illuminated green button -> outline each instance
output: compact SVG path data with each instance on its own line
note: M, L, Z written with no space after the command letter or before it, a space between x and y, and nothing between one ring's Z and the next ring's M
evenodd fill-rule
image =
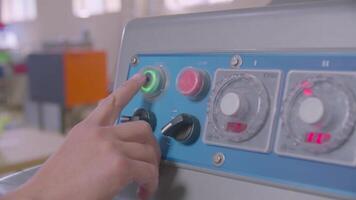
M145 94L153 94L159 91L161 84L161 76L159 71L154 69L147 69L142 73L148 77L148 80L146 84L145 85L141 87L141 91Z

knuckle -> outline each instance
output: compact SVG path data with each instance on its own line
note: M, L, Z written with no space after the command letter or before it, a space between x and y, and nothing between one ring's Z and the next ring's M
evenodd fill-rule
M105 104L106 102L106 100L108 97L105 98L100 100L99 101L97 105L97 106L101 106Z
M120 156L116 155L116 156L113 160L113 162L112 162L115 169L119 169L124 171L130 169L130 163L129 159L123 156Z
M103 99L99 101L98 105L101 106L109 104L113 101L113 95L110 95L108 96Z
M111 103L114 108L122 108L124 105L124 101L123 103L122 98L119 97L121 96L113 96L112 99L112 103ZM120 93L117 94L120 95Z
M107 97L100 101L98 106L101 107L105 107L109 109L114 109L121 106L122 102L118 97L113 94L112 94L108 96Z
M102 140L101 144L101 148L105 155L106 154L110 154L108 155L112 154L116 155L117 154L116 151L117 148L116 148L115 144L108 139L103 139L105 140Z
M98 127L92 127L91 129L91 133L99 139L104 139L104 133L103 135L104 130Z

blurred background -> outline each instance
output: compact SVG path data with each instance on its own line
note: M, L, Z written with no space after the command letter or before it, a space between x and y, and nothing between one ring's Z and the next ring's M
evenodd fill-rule
M286 0L273 1L269 0L0 0L0 174L4 174L42 163L62 143L65 133L74 125L86 116L95 106L97 102L111 92L123 29L126 23L134 18L222 10L269 6L293 2Z

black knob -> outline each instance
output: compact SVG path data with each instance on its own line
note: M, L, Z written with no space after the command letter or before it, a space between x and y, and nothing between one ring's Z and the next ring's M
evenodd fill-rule
M199 120L195 117L191 115L183 113L177 116L163 127L161 131L164 136L168 136L184 144L191 144L195 142L199 137L200 133L200 124Z
M151 127L153 131L155 130L157 122L155 114L152 112L143 108L139 108L134 112L133 116L122 116L121 118L121 122L134 121L142 120L145 121L150 124Z

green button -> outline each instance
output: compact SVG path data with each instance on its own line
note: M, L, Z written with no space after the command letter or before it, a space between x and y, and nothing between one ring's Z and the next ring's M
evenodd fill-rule
M157 92L160 86L160 72L156 70L152 69L148 69L144 70L143 74L149 77L149 79L147 83L143 86L142 85L141 90L143 93L150 94Z

